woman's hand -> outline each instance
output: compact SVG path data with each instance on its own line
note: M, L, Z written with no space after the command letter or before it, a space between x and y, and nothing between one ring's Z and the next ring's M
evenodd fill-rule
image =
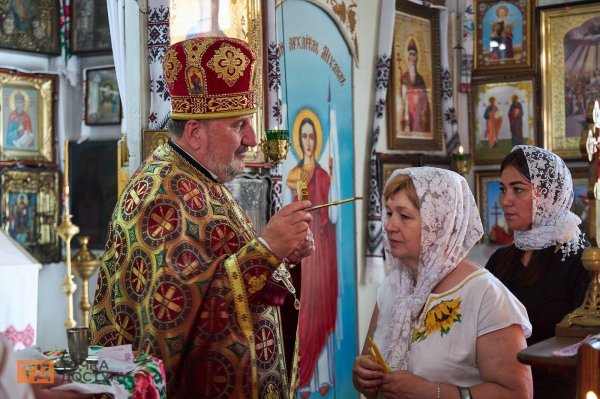
M377 363L368 355L361 355L356 358L353 368L353 381L355 388L369 399L377 397L377 393L381 386L384 376L381 365Z
M427 380L412 373L407 371L396 371L384 376L380 389L383 398L396 399L412 399L433 398L437 397L438 384Z

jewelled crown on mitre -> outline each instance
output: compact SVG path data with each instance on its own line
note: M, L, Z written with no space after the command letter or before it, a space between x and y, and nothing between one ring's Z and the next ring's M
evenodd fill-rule
M163 60L163 68L166 82L171 99L171 118L184 120L197 119L219 118L246 115L256 112L255 95L255 58L254 53L247 43L239 39L223 37L198 37L173 44L167 51Z

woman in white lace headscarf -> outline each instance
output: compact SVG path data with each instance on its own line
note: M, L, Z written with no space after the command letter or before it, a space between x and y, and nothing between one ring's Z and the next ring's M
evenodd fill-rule
M578 226L582 221L570 209L574 198L572 178L569 170L562 159L550 151L534 146L516 146L501 163L500 200L507 228L514 231L514 244L499 249L491 256L486 266L497 278L503 282L526 307L533 327L533 334L527 341L529 346L555 335L555 326L571 311L582 304L590 277L580 261L583 248L587 245ZM575 398L575 384L573 379L544 368L534 367L532 371L534 384L534 395L536 399Z
M365 343L363 354L357 357L353 370L353 381L356 388L368 398L426 398L455 397L468 398L532 398L530 367L518 363L516 354L525 347L525 337L531 333L525 309L503 285L486 270L466 259L469 250L482 237L483 229L474 199L465 179L454 172L437 168L423 167L396 170L389 179L383 191L384 217L384 245L388 274L380 288L368 333L375 341L392 372L388 374L368 353L369 343Z

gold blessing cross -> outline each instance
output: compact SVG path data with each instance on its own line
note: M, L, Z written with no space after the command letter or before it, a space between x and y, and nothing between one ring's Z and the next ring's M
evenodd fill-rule
M299 201L303 201L308 199L308 191L306 181L302 180L298 180L296 184L297 196Z

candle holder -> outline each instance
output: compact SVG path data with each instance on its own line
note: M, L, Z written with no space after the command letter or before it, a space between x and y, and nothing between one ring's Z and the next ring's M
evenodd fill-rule
M471 163L471 158L469 153L463 153L462 146L459 148L459 152L452 154L451 159L451 166L453 170L461 175L465 176L470 172L472 164Z
M591 272L592 278L587 290L583 304L572 312L566 315L560 323L556 327L556 336L568 336L585 337L591 334L595 334L600 332L600 248L592 246L585 249L582 255L582 262L585 268Z
M72 257L72 264L75 272L82 281L82 285L81 300L79 305L82 317L82 325L86 328L89 324L89 315L91 307L88 288L89 284L89 278L99 269L101 262L88 248L89 236L80 236L78 238L81 248L79 252Z
M62 223L57 228L57 233L65 243L65 261L67 269L65 280L63 284L63 291L67 298L67 319L63 325L67 328L72 328L76 326L76 322L73 316L73 295L75 292L77 287L73 280L73 277L71 267L71 240L75 235L79 233L79 227L71 222L72 215L69 214L68 207L65 207L63 214Z
M287 129L276 129L272 130L266 130L266 139L261 140L259 144L262 151L271 162L276 165L286 158L290 147L289 132Z
M600 104L595 100L594 108L588 110L587 116L589 124L593 123L592 128L588 132L588 137L585 147L590 163L590 169L589 182L593 187L589 200L590 239L593 245L585 249L582 254L582 262L584 267L591 272L592 278L582 305L564 317L556 326L555 334L558 336L585 337L591 334L600 333L600 250L598 246L599 228L596 216L599 210L597 207L600 191L598 175L599 170L598 147L600 132Z

